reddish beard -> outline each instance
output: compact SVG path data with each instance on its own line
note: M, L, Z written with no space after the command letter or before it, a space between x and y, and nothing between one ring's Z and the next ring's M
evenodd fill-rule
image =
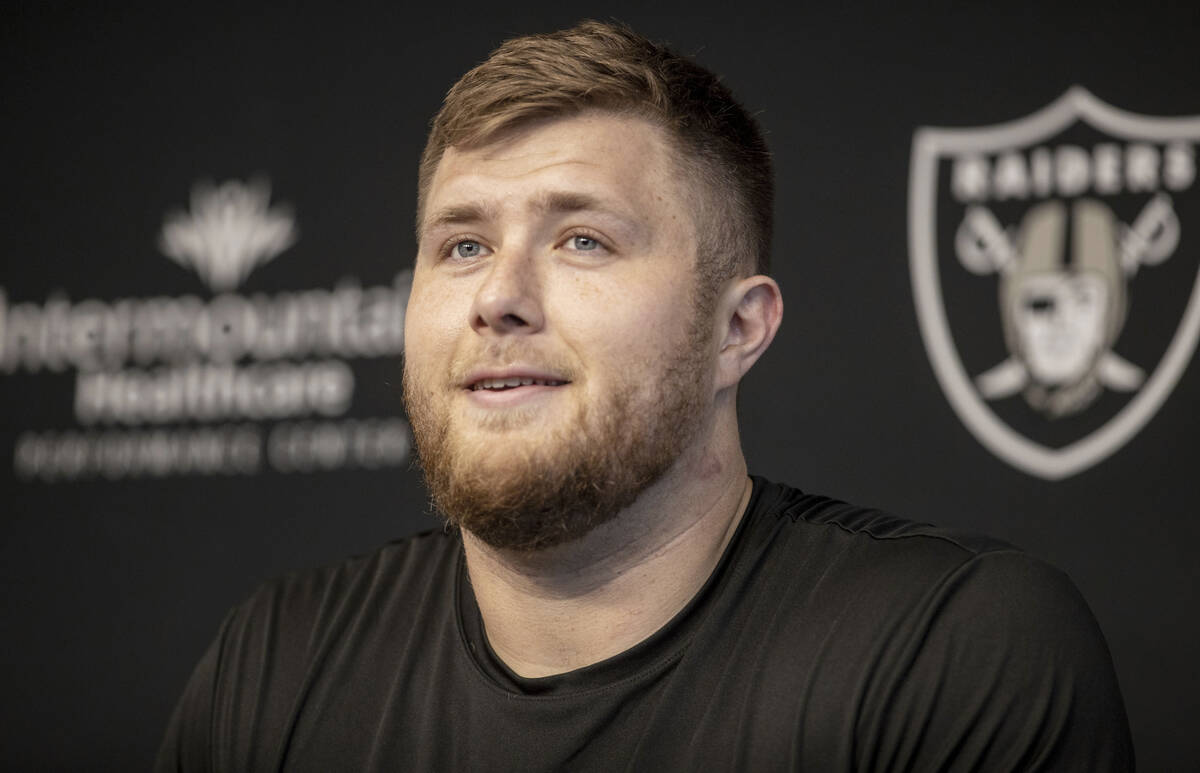
M453 431L448 400L439 400L405 368L402 388L421 466L434 503L450 524L463 528L493 547L518 551L534 551L574 541L618 515L667 472L695 437L703 416L710 376L708 315L695 308L696 317L669 360L662 363L651 384L623 383L608 392L603 404L582 404L575 418L536 441L508 443L484 440L468 441Z

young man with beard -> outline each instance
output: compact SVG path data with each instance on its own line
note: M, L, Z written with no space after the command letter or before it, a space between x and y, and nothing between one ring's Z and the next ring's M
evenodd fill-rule
M772 182L767 149L754 122L712 74L621 27L589 22L561 33L512 39L453 87L433 125L419 175L418 253L406 325L404 394L431 494L450 525L327 569L296 573L266 586L230 614L176 709L159 759L159 770L1120 770L1132 767L1128 729L1107 650L1086 607L1065 576L1007 546L904 521L747 476L734 408L737 385L774 337L783 313L779 288L765 273L770 239Z

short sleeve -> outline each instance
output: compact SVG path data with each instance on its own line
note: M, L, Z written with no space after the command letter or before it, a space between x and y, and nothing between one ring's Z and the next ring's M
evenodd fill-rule
M979 553L943 578L922 600L913 625L888 646L875 673L881 675L872 685L858 728L858 760L860 770L981 771L1129 771L1134 769L1132 744L1123 703L1108 649L1098 625L1080 594L1064 573L1014 549Z

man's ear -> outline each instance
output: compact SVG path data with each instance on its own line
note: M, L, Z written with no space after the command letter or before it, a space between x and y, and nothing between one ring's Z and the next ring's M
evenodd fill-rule
M718 334L720 342L716 374L716 390L720 390L737 384L770 345L781 323L783 311L783 304L780 289L774 280L764 275L757 275L731 282L718 298Z

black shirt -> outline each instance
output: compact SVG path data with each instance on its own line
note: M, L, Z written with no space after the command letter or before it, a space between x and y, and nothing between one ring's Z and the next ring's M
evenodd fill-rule
M1085 603L1065 575L1008 545L902 520L757 479L747 512L711 577L687 607L656 633L624 653L572 673L524 679L507 668L490 649L467 577L459 535L429 531L333 567L294 573L263 587L230 614L195 671L170 722L158 762L158 770L278 771L573 771L1130 770L1134 766L1127 722L1107 647Z

